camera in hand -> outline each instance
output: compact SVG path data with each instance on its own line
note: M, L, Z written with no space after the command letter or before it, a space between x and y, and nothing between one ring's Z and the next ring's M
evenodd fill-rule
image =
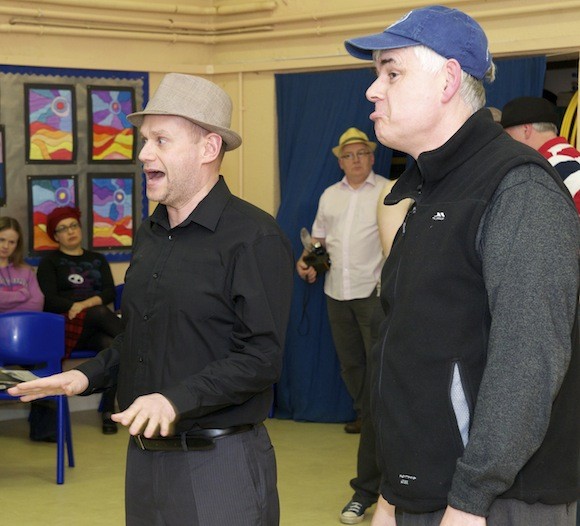
M307 264L312 267L316 270L317 274L321 274L329 270L331 264L329 255L325 248L319 243L315 243L312 247L310 253L303 257L303 261Z
M330 257L324 246L320 242L312 243L310 235L306 229L302 227L301 232L301 238L303 245L308 252L303 258L303 261L308 265L314 268L317 274L322 274L329 270L331 265Z

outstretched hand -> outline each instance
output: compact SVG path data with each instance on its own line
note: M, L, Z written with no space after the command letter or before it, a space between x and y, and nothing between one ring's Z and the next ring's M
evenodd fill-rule
M141 434L147 438L152 438L158 434L162 436L169 436L173 431L173 425L177 416L176 410L168 399L159 393L150 394L138 397L126 410L112 415L112 420L128 428L131 435L136 435Z
M82 393L88 388L89 384L88 378L81 372L77 370L72 370L43 378L21 383L6 390L12 396L19 397L22 402L28 402L49 396L62 395L72 396Z

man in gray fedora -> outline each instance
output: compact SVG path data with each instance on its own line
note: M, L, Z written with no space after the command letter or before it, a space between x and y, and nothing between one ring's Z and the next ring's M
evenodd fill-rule
M241 137L230 129L232 101L217 85L198 77L173 73L166 75L144 111L128 115L130 122L139 127L144 143L139 155L145 173L147 197L160 203L137 231L132 260L126 276L122 308L127 327L109 349L71 371L18 386L10 392L26 401L53 394L90 394L118 383L119 412L111 418L129 429L126 481L126 523L130 526L222 526L226 524L276 526L279 520L275 457L264 422L272 403L272 385L279 377L292 288L293 259L289 243L271 216L231 194L219 172L224 153L241 145Z

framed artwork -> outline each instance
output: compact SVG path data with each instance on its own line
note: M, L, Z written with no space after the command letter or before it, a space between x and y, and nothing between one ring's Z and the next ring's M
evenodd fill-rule
M6 203L7 194L6 177L6 171L5 138L5 129L4 125L0 125L0 206L4 206Z
M89 146L89 162L124 163L135 163L136 144L135 129L127 119L127 115L135 111L135 94L133 88L107 87L100 87L88 86Z
M30 84L24 84L25 94L25 123L26 163L74 163L76 159L77 140L76 133L76 107L74 87L70 85Z
M78 202L76 176L60 176L29 176L28 180L29 240L30 254L37 255L44 251L57 249L58 245L48 235L46 229L46 219L49 213L55 208L63 206L69 206L76 207Z
M130 250L133 244L134 234L134 174L89 174L89 208L90 212L89 221L89 244L92 249L122 249Z

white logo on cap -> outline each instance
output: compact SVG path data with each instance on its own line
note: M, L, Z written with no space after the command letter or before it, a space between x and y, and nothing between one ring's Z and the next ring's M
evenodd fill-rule
M387 28L387 30L392 28L404 21L415 11L413 10L412 10L406 14L402 17Z

